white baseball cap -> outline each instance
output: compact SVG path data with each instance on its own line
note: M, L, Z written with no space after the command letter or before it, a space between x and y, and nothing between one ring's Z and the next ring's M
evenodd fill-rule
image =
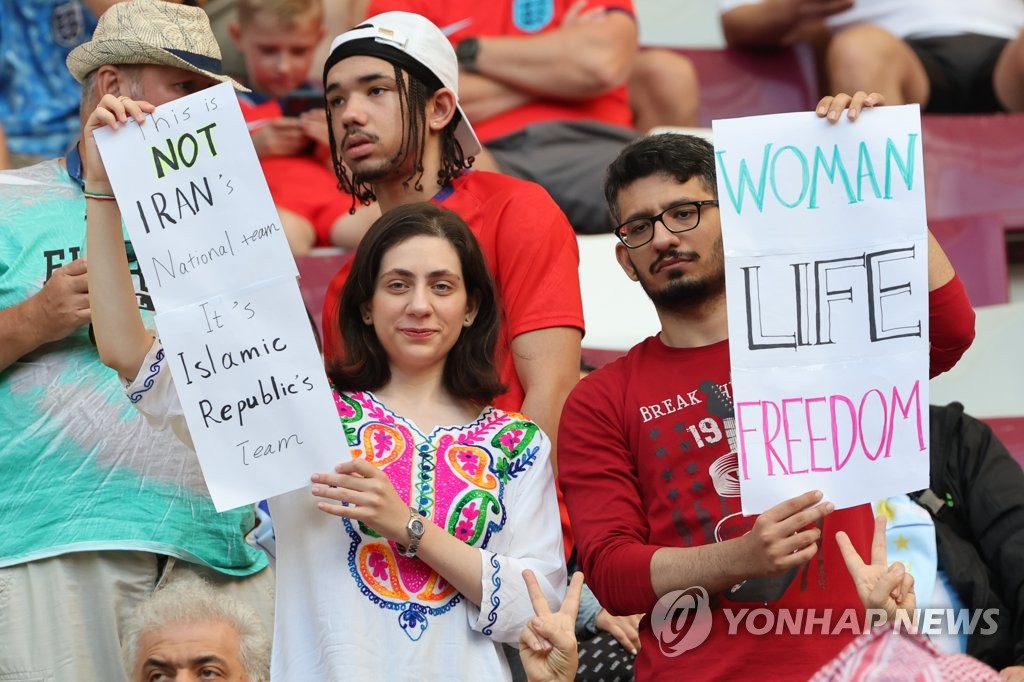
M338 62L348 57L360 55L377 57L396 64L420 79L424 70L440 81L441 85L455 93L456 105L460 118L455 131L455 136L466 158L478 154L482 148L478 138L458 101L458 64L455 52L448 39L438 27L419 14L394 11L379 14L369 18L359 25L335 38L331 45L331 51L325 64L324 75Z

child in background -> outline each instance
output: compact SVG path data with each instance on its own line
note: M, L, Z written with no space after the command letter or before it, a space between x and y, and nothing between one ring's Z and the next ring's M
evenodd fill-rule
M353 249L367 228L380 213L376 206L363 207L339 190L329 159L326 122L321 95L317 106L304 113L292 109L291 103L301 102L300 93L312 94L306 82L315 50L324 33L322 0L237 0L237 21L230 26L230 32L245 59L252 94L239 96L243 113L247 120L261 165L293 253L302 256L313 247L334 245ZM349 213L354 204L357 210L354 215Z

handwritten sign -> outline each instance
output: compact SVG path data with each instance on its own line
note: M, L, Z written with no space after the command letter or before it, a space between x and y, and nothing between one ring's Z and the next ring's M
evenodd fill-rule
M117 132L103 127L95 136L157 310L166 310L196 302L213 293L281 276L298 274L237 100L230 85L221 84L158 107L141 126L132 119Z
M103 129L95 134L143 274L157 309L156 323L194 445L215 507L222 511L306 486L313 471L327 471L350 456L297 284L297 271L232 87L222 84L157 108L142 125L131 122L118 131Z
M722 415L735 430L743 513L752 515L808 490L819 489L840 509L928 486L928 318L927 243L919 112L915 105L866 111L858 122L831 125L811 112L714 121L719 197L723 228L733 395L723 397Z

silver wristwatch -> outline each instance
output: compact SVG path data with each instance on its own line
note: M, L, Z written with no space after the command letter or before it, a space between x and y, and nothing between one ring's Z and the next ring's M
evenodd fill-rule
M415 557L420 543L425 532L425 522L423 518L416 509L409 507L410 517L406 525L406 529L409 539L407 545L403 545L396 542L396 547L400 554L407 557Z

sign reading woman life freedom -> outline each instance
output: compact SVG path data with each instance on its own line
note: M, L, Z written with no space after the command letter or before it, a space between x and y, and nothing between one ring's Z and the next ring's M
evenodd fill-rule
M213 501L220 511L307 486L312 471L328 471L350 456L296 280L297 271L232 87L222 84L158 107L141 126L131 121L119 130L101 129L95 135L156 311L156 322L183 410ZM159 370L143 366L142 375Z
M816 488L840 508L928 487L928 385L929 359L927 243L919 108L915 105L864 111L855 124L843 117L834 126L811 112L715 121L714 134L726 269L728 317L732 369L731 410L743 513L755 514L791 497Z

